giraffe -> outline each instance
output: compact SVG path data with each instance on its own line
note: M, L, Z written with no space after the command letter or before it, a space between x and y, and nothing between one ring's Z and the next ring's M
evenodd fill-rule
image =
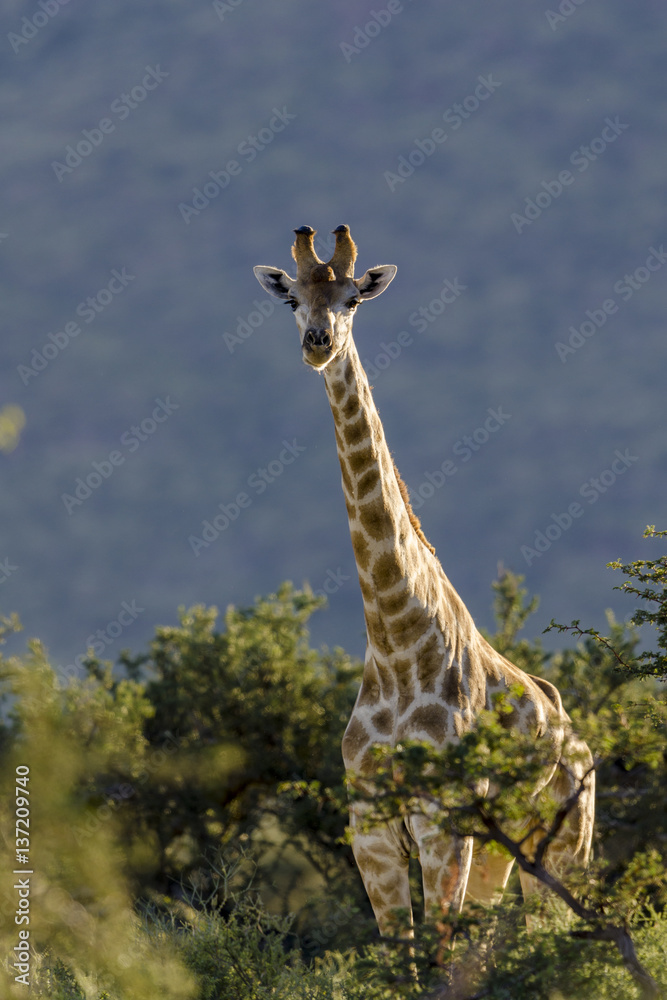
M303 362L322 374L333 416L342 483L364 609L367 643L361 686L342 744L345 769L371 789L375 763L372 744L396 745L402 739L424 739L439 748L472 727L479 710L492 707L493 695L520 683L525 693L512 699L511 724L528 731L548 734L553 738L554 758L535 788L535 796L546 788L562 804L585 778L584 790L550 849L550 864L585 865L591 845L594 808L594 777L589 749L573 735L557 689L545 680L526 674L493 649L480 633L424 535L392 457L352 335L353 314L361 303L382 294L397 273L394 265L379 265L354 278L356 247L345 224L335 228L335 249L328 263L319 259L314 248L315 230L305 225L295 231L296 279L275 267L257 266L253 270L264 290L292 306L299 332ZM426 915L460 911L466 899L484 903L500 899L514 862L473 845L473 838L450 835L435 827L428 815L416 814L370 826L362 821L369 805L351 804L352 850L382 936L396 933L396 913L406 915L398 933L407 938L413 937L413 915L408 875L409 855L416 844L422 874ZM524 895L538 890L538 882L520 872Z

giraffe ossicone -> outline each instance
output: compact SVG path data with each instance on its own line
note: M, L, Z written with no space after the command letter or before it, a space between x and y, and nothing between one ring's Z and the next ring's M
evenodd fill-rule
M557 751L534 790L534 795L546 790L561 804L584 782L584 789L550 847L547 863L554 868L585 865L590 851L594 813L594 776L590 751L572 732L558 692L549 682L526 674L493 649L479 632L422 531L392 457L352 335L353 316L359 304L382 293L397 274L395 265L379 265L354 278L357 250L346 224L335 228L336 244L330 261L321 261L314 250L315 230L305 225L295 231L296 278L275 267L255 266L254 273L265 290L293 307L305 363L322 373L333 416L346 507L364 607L367 644L361 687L342 743L346 771L371 783L376 763L370 748L375 744L395 745L405 739L425 740L437 747L458 739L474 725L478 712L492 707L494 694L507 694L513 707L512 722L522 731L551 735ZM393 915L399 910L409 914L402 933L412 935L412 910L408 874L410 850L416 845L421 866L427 915L461 909L466 898L482 903L496 900L505 887L513 862L474 846L472 838L445 834L420 812L367 828L364 804L353 804L350 811L353 851L381 933L394 933ZM539 888L534 878L521 872L524 895ZM520 700L510 693L517 683L524 688Z

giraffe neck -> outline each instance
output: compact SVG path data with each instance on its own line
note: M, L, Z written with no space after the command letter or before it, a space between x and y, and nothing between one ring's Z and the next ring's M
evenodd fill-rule
M416 649L432 635L434 627L444 636L446 645L459 646L461 641L469 641L474 627L467 610L447 579L433 550L426 540L407 500L407 494L392 459L367 378L353 342L347 352L332 361L324 371L325 383L334 419L336 439L353 548L359 576L369 642L377 656L385 660L398 659Z

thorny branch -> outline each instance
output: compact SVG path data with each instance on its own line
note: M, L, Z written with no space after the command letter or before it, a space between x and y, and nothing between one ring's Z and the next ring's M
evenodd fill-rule
M631 671L630 665L624 660L613 646L607 637L603 636L595 629L583 629L579 627L579 620L575 620L568 626L557 624L553 618L549 625L542 631L545 633L557 628L558 632L571 632L577 637L590 636L608 649L613 655L621 666Z
M558 895L575 914L588 923L594 925L592 929L572 932L573 936L586 939L608 941L615 944L627 969L639 987L643 1000L654 1000L660 996L658 985L641 963L636 953L635 946L627 926L608 924L600 924L603 915L584 905L574 897L562 882L550 873L536 856L534 861L530 861L523 853L518 844L502 831L493 817L488 815L480 804L478 813L487 830L490 839L505 847L517 862L522 870L534 877Z

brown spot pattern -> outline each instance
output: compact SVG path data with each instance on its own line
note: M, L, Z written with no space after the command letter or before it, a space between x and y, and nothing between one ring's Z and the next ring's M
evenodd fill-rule
M347 727L342 743L343 757L349 760L354 759L361 750L368 744L369 737L364 727L359 720L353 717Z
M359 580L362 596L366 602L370 602L374 600L375 597L374 588L364 580L360 576Z
M486 701L486 678L483 669L476 659L472 662L467 650L464 650L462 657L462 670L468 681L469 694L471 707L475 712L480 711L484 708Z
M344 382L338 381L332 384L331 389L336 403L340 403L347 394L347 389Z
M342 438L336 426L334 432L339 456L342 456L345 450L345 446ZM341 463L342 465L342 458Z
M393 697L395 690L395 684L391 672L381 664L377 664L377 667L383 700L388 700Z
M396 585L402 578L402 573L394 553L384 553L377 557L373 567L373 576L377 586L381 590L388 589Z
M365 852L357 851L357 860L360 866L363 866L365 872L377 875L381 875L392 870L393 866L390 860L382 861L369 852Z
M389 536L392 531L392 520L389 512L385 509L380 501L378 500L360 506L359 509L361 525L370 537L376 540L381 540Z
M343 428L343 436L345 441L348 446L353 447L363 442L368 436L368 425L365 416Z
M369 447L352 452L347 458L352 475L357 475L369 466L375 464L375 458L372 449Z
M382 843L379 843L374 849L373 857L379 857L383 856L387 858L392 862L394 858L394 852L390 846Z
M356 490L357 499L362 500L377 487L380 480L380 475L377 468L371 468L360 476L357 481L357 492Z
M358 565L362 570L368 568L371 554L367 539L362 531L351 530L351 539L356 561Z
M356 505L345 497L345 502L349 521L355 521L358 517L358 511Z
M417 655L417 675L422 692L433 693L435 689L437 678L442 667L442 655L438 648L438 635L434 632L422 646Z
M360 403L358 395L352 393L346 400L342 407L342 413L346 420L348 420L359 413L360 407Z
M382 735L387 735L391 734L393 727L393 715L390 709L385 708L373 715L371 720L378 733Z
M447 731L448 712L441 704L435 703L431 705L418 707L404 724L407 730L424 730L434 742L441 743L446 735Z
M499 716L499 721L502 728L509 730L517 725L517 714L513 705L511 712L502 712Z
M431 625L431 619L427 612L421 607L412 607L402 616L391 623L391 630L398 646L405 648L414 644L420 636L427 632Z
M362 756L358 766L359 773L365 776L369 776L375 774L379 769L379 762L370 748Z
M345 461L342 458L340 463L341 467L341 475L344 491L347 495L352 496L353 494L353 489L352 480Z
M393 616L403 611L408 602L410 596L407 587L397 593L390 596L386 596L378 595L378 604L381 611L384 615Z
M361 684L361 689L359 693L359 705L374 705L380 698L380 680L374 659L369 661L364 668L364 673Z
M380 688L376 678L364 677L360 690L357 704L360 706L372 706L378 703L380 699Z
M461 669L458 663L452 663L445 671L442 689L442 698L447 705L459 708L463 707L463 700L461 688L462 676Z
M382 903L389 907L400 907L402 902L402 894L400 888L397 888L396 879L395 877L388 882L379 884L378 888L382 895Z
M413 702L415 696L414 683L410 672L406 671L398 675L397 679L399 692L398 704L397 708L399 716L404 714Z
M388 655L390 651L386 632L382 621L379 615L365 607L365 615L366 627L369 640L375 649L380 653L384 655Z

